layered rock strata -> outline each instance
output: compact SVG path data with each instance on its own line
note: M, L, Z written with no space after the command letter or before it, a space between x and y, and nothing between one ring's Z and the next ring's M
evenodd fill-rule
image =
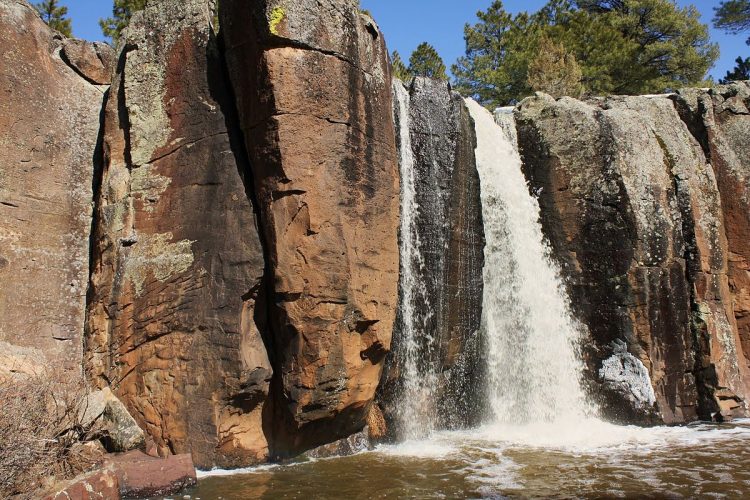
M393 120L390 71L383 37L371 17L361 12L356 0L266 0L255 2L222 0L221 19L228 65L252 167L269 272L269 338L273 339L274 455L285 456L348 436L364 427L377 387L385 355L389 350L397 300L399 188Z
M406 320L418 323L412 334L418 334L419 357L431 360L426 363L419 360L422 369L437 372L437 385L434 389L438 425L452 427L470 424L478 416L482 389L479 376L482 365L480 331L483 289L484 241L479 180L474 153L476 141L473 122L462 97L451 89L447 82L417 78L408 83L408 116L397 117L396 128L408 126L413 164L400 167L413 169L414 194L413 234L400 234L400 238L413 238L418 256L403 255L402 259L415 258L411 271L403 269L408 263L402 261L402 281L405 272L412 272L410 279L419 284L421 293L407 298L401 286L399 314L394 332L394 355L389 358L388 369L381 392L381 400L391 421L402 403L400 386L403 382L407 337ZM408 310L415 318L403 318L403 310ZM404 300L416 302L407 309L403 305ZM394 106L397 112L400 106L397 101ZM400 143L399 148L410 147Z
M80 76L64 59L63 51L74 43L83 51L108 53L111 49L65 38L51 31L27 2L0 0L0 154L0 340L39 354L20 363L30 362L36 366L23 368L35 372L42 370L80 373L82 364L82 336L85 313L85 299L88 283L92 188L96 159L100 112L106 87L95 85ZM107 84L109 70L101 63L101 74L96 83ZM16 361L8 360L4 368L12 369ZM12 357L12 349L5 349L4 354Z
M252 182L242 140L235 122L234 105L213 28L211 4L202 0L184 2L158 2L135 14L121 41L117 70L104 113L104 165L96 206L88 328L86 337L87 371L98 386L110 386L155 443L161 455L191 453L199 468L238 466L267 460L268 445L263 426L263 410L272 373L262 334L265 330L264 258L252 198Z
M729 285L726 210L711 160L680 117L669 96L610 98L584 103L567 97L556 101L542 94L521 103L517 111L519 141L526 174L533 191L539 194L544 229L569 280L572 303L590 332L592 343L586 347L590 369L607 414L621 420L678 423L703 418L723 418L746 414L749 376L733 309L733 293Z

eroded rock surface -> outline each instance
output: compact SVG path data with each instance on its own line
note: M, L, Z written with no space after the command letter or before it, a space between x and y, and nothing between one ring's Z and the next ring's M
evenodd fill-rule
M53 33L41 20L34 9L24 1L0 0L0 142L0 340L24 348L36 349L44 357L32 360L42 371L47 361L55 365L55 370L80 372L82 361L81 349L88 278L92 188L101 106L106 87L94 86L77 74L60 56L61 47L74 42L89 51L93 45L84 42L67 40Z
M271 377L271 368L261 333L264 329L263 251L258 233L242 139L235 131L233 107L211 22L213 18L210 2L194 0L186 2L159 2L134 16L120 46L118 68L106 107L104 123L104 168L97 203L87 342L87 371L99 386L110 386L139 424L155 442L161 455L190 453L199 467L246 465L268 459L268 446L261 419Z
M680 118L670 97L633 97L605 99L584 103L567 97L556 101L542 94L523 102L517 111L519 139L526 173L533 191L539 193L543 225L568 278L573 304L590 331L593 343L586 351L593 377L602 384L605 412L618 419L650 421L654 416L642 402L634 405L633 388L623 389L622 378L605 376L624 353L621 344L647 368L655 394L657 419L670 423L746 413L748 374L735 321L727 271L729 258L722 202L714 173L697 140ZM728 398L736 403L732 408L721 402Z
M254 2L222 0L222 29L226 42L227 61L252 166L271 276L270 333L273 338L276 414L274 421L276 455L284 456L342 438L362 429L377 387L385 354L389 350L397 300L399 188L389 68L384 38L371 18L361 12L356 0L266 0Z

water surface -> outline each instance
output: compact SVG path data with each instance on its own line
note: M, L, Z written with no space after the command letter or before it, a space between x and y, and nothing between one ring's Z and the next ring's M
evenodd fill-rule
M683 427L640 428L616 426L592 420L569 425L567 429L559 425L491 426L464 432L438 432L426 440L379 447L375 450L348 457L300 461L284 465L264 466L229 475L221 471L203 473L198 487L190 494L203 500L214 499L284 498L297 499L438 498L569 497L606 498L749 498L750 491L750 420L724 424L699 424Z

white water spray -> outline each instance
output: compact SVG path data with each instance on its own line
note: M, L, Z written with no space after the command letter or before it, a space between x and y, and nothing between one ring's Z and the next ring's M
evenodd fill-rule
M424 328L433 313L425 284L418 278L425 265L417 225L417 217L419 210L416 194L414 158L409 127L409 113L410 95L401 82L395 80L393 86L399 130L401 191L400 254L401 258L400 299L401 335L402 340L400 366L403 384L397 416L403 439L425 438L434 428L437 413L434 389L437 385L434 363L424 357L424 344L432 345L436 342Z
M515 126L500 127L488 111L472 100L466 101L475 123L477 137L476 158L480 179L486 243L485 254L483 314L482 322L488 350L488 397L492 414L489 419L499 424L523 424L530 425L569 422L578 425L593 412L581 388L582 364L578 348L582 329L572 316L558 269L549 256L550 251L544 240L539 220L540 212L537 200L529 193L515 139L505 130L515 130ZM499 120L514 120L511 114L499 115Z

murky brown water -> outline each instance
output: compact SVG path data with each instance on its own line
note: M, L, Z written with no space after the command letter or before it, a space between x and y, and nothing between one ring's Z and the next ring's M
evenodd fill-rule
M438 433L429 440L386 446L350 457L301 461L287 465L259 467L240 474L206 476L191 494L193 498L210 499L292 498L298 499L442 498L567 497L606 498L750 498L750 420L730 424L646 429L622 427L591 421L570 426L512 428L495 426L464 432Z

